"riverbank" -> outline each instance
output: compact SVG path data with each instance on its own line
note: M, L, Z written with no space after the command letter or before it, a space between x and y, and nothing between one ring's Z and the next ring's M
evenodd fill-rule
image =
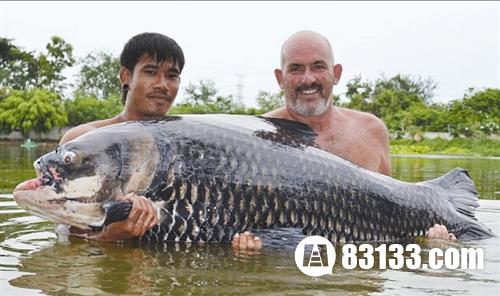
M450 140L438 139L427 139L417 142L411 139L391 139L390 148L391 154L396 155L452 155L477 157L500 156L500 141L487 139L475 139L455 138Z
M390 151L391 155L400 155L405 156L418 155L422 156L426 155L437 156L441 155L461 157L500 157L500 141L497 140L485 139L455 138L450 140L438 139L425 139L419 142L417 142L411 139L391 139L390 144ZM34 139L36 143L43 145L52 145L58 142L61 137L55 138L48 140L46 139L41 141ZM0 143L16 143L23 144L22 140L16 138L5 141L0 139Z

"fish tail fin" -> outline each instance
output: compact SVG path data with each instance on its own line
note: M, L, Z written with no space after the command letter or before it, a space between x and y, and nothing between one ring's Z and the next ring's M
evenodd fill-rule
M455 209L458 212L469 218L469 224L463 226L467 229L460 235L460 239L486 237L490 237L493 235L491 231L479 222L475 216L475 209L479 206L478 195L478 191L467 170L460 168L456 168L442 176L422 183L426 185L439 187L447 191L448 195L447 194L448 199Z
M475 209L479 206L477 194L478 194L477 188L466 170L461 168L456 168L442 176L428 181L422 182L421 184L436 186L446 190L449 194L448 197L457 211L471 218L475 218Z

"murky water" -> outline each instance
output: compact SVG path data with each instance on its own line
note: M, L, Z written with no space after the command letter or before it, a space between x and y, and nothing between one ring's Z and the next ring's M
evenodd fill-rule
M484 249L484 269L480 270L379 270L343 269L337 260L332 274L315 279L304 275L295 266L293 254L294 246L282 250L275 248L265 248L260 252L235 252L225 245L143 244L136 242L123 244L101 243L79 239L59 240L55 234L53 224L27 214L16 205L10 193L15 185L21 181L34 176L31 164L38 155L52 149L54 145L39 146L33 150L20 149L16 144L0 144L0 194L0 231L0 295L100 295L123 294L132 295L197 294L230 294L359 295L500 295L500 237L471 242L457 242L454 247L480 247ZM436 177L457 166L468 169L478 186L482 199L477 214L478 218L496 233L500 234L500 200L499 192L500 160L492 159L392 158L394 177L409 181L419 181ZM434 246L422 244L424 250Z

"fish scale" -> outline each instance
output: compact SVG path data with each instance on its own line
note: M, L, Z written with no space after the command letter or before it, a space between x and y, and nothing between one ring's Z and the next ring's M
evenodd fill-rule
M71 224L75 226L92 225L102 220L102 207L126 188L144 195L162 207L160 211L160 224L147 231L141 239L151 241L184 241L229 242L235 233L266 228L298 227L307 235L322 235L334 242L390 241L407 239L423 233L436 223L443 224L459 238L479 238L493 235L473 216L477 204L477 189L465 170L456 169L439 178L425 182L411 184L369 171L318 148L315 143L315 134L308 126L293 121L246 116L214 115L169 117L148 121L129 122L97 129L59 147L58 151L42 156L43 164L55 168L62 180L53 180L61 192L52 194L63 197L65 186L80 177L79 172L59 159L68 151L80 155L79 159L90 159L80 171L102 177L101 187L93 191L100 195L87 198L96 204L95 213L86 221L73 221L71 213L63 213L61 209L46 207L44 211L52 211L47 217L55 222ZM35 192L14 193L14 197L20 205L37 213L43 213ZM127 217L125 212L120 218L109 217L111 222Z

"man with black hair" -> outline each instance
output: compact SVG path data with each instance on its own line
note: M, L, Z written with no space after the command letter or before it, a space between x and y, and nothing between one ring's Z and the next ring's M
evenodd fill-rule
M120 57L121 68L119 74L122 87L122 101L124 105L123 111L116 116L108 119L96 121L78 126L68 131L60 141L60 145L92 130L109 125L132 120L140 120L165 115L173 103L178 91L180 82L180 75L184 66L184 55L182 49L173 39L158 33L142 33L131 38L125 45ZM80 230L74 227L70 227L70 234L76 235L103 241L114 241L134 238L142 235L149 229L158 223L157 214L150 201L144 197L133 194L129 194L119 198L123 200L128 200L132 202L132 207L128 220L112 223L99 232L90 232Z
M120 79L122 86L122 101L125 105L123 111L115 117L96 121L78 126L68 131L60 141L61 145L92 130L109 125L131 120L140 120L165 115L173 103L178 91L180 82L180 75L184 66L184 58L183 51L173 39L157 33L142 33L131 38L124 47L120 57ZM102 241L114 241L132 239L141 236L149 229L158 223L157 213L148 199L131 193L118 198L132 202L132 208L128 218L124 221L111 223L98 232L92 232L70 227L69 234ZM248 248L261 248L262 244L259 238L252 238ZM64 225L60 225L57 229L61 232L67 232ZM249 231L241 234L242 239L249 235Z

